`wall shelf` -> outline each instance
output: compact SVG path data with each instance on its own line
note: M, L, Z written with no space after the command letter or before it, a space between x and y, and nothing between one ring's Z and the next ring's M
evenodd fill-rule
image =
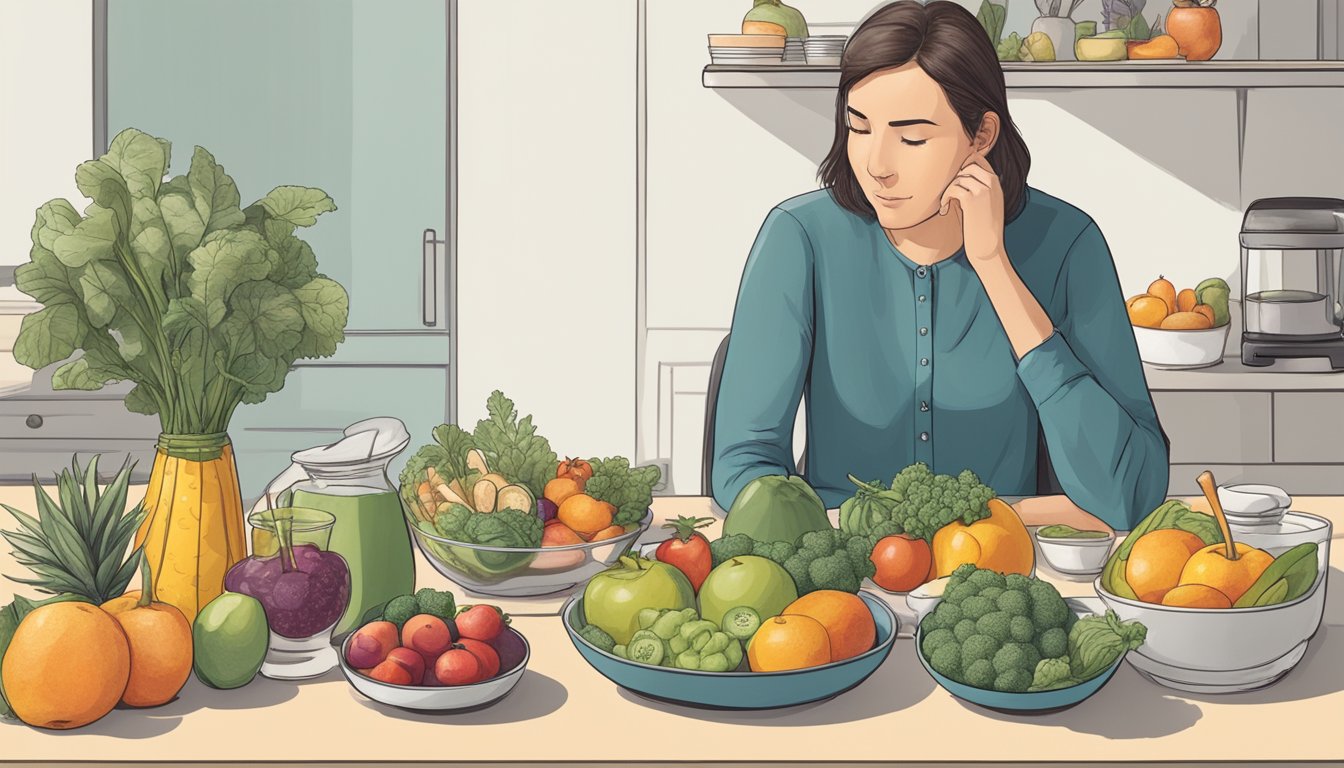
M1190 88L1211 89L1282 88L1344 88L1344 61L1227 61L1201 62L1165 61L1004 63L1003 67L1008 88L1028 89L1125 88ZM775 65L738 66L710 64L702 72L702 84L707 88L833 89L839 82L839 66Z

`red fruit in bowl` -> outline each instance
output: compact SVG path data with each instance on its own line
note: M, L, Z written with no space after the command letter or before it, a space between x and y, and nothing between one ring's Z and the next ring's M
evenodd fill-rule
M494 640L504 628L502 613L496 607L482 604L473 606L456 616L456 623L461 637L487 642Z
M380 682L396 685L410 685L414 682L408 670L403 666L392 660L385 660L371 670L369 677Z
M437 660L435 664L435 674L439 682L445 686L465 685L477 682L483 679L481 665L477 657L463 647L457 646L443 653Z
M403 626L401 636L401 644L423 656L426 662L431 663L453 644L453 633L440 617L424 614L411 617Z
M386 661L400 665L405 669L412 680L419 680L423 678L427 666L426 661L419 653L411 649L403 647L398 647L389 652Z
M435 668L432 664L425 669L422 679L421 686L426 687L442 687L442 683L440 683L437 677Z
M488 680L498 675L501 665L499 656L492 646L482 641L467 638L463 638L459 642L466 650L476 657L482 668L482 680Z
M399 645L398 633L395 623L384 621L376 621L368 624L356 631L346 649L346 662L356 669L372 669L387 658L390 651Z

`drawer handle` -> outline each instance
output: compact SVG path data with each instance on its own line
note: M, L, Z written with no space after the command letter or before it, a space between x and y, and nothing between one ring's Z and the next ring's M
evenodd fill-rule
M42 416L37 414L31 414L25 419L26 426L32 429L38 429L42 427L44 423Z

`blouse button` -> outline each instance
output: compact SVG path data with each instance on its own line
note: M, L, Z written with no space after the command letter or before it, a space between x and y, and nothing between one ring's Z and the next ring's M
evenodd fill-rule
M921 302L925 302L926 300L926 296L924 295L919 295L918 297L918 301Z
M923 278L927 275L927 269L922 266L917 268L916 272L917 272L918 277Z
M920 363L921 366L928 366L929 362L928 358L921 358Z
M928 412L930 407L928 401L922 401L920 405L920 412Z
M926 336L928 333L928 328L926 327L921 327L919 330L919 334L922 336Z
M920 440L924 442L928 442L930 436L928 432L924 432L920 434Z

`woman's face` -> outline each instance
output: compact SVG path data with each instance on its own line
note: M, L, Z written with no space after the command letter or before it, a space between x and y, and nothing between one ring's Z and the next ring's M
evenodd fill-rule
M938 213L943 193L975 148L941 87L914 62L899 67L877 71L849 89L847 116L849 125L848 158L854 174L884 229L897 230L916 226Z

